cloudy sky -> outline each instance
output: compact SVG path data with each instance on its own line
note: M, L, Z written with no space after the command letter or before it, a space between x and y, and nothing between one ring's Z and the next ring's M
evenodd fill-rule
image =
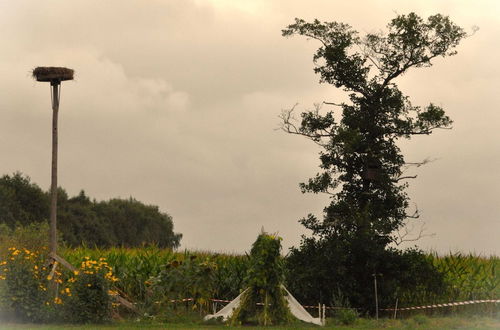
M50 134L51 116L49 86L31 80L30 71L37 66L66 66L76 70L76 81L63 83L60 116L59 183L73 196L83 189L98 200L132 196L144 202L157 205L174 217L175 230L184 234L181 247L241 252L248 249L262 227L283 237L285 248L299 243L301 234L308 233L296 220L309 213L320 214L328 199L324 196L299 193L298 184L318 172L318 148L310 141L278 131L280 111L298 103L301 110L312 108L315 102L340 100L343 96L331 86L318 84L318 78L313 72L312 55L319 44L300 38L284 39L280 31L296 17L348 23L362 33L380 31L394 15L413 11L424 17L437 13L445 14L469 32L475 24L481 28L475 35L463 41L454 57L436 60L434 67L410 72L397 82L414 104L426 105L431 101L445 108L455 122L454 129L400 143L408 161L417 161L429 157L437 160L415 172L419 178L411 182L410 196L420 210L428 234L436 234L417 241L420 247L441 252L456 251L500 254L500 152L499 69L500 1L344 1L200 0L14 1L0 0L0 155L0 175L21 171L46 190L50 184Z

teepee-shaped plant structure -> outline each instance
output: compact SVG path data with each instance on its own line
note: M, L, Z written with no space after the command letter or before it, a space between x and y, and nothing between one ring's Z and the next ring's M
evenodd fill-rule
M285 298L285 290L283 285L284 279L284 269L283 260L280 255L281 249L281 238L274 235L267 234L263 230L253 245L250 254L250 268L248 272L246 280L248 287L242 295L240 304L235 310L231 318L231 323L235 325L253 323L257 323L265 326L288 323L294 319L290 311L287 300Z

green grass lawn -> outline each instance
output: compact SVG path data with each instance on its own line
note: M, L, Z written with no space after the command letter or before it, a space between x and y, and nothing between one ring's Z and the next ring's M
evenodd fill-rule
M448 317L428 317L421 315L417 315L410 318L401 320L383 319L377 320L360 318L352 325L347 326L333 325L334 321L328 320L330 324L320 329L500 329L500 318L456 316ZM194 323L165 323L124 321L105 325L48 325L18 324L12 323L4 324L0 323L0 329L4 330L15 329L35 329L40 330L59 329L206 329L210 330L223 329L228 329L228 326L214 325L206 325ZM320 328L316 326L301 323L289 326L263 327L253 327L245 326L240 328L249 329L291 329Z

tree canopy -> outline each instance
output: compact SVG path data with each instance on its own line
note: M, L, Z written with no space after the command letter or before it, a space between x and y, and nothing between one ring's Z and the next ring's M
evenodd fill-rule
M423 19L414 13L398 16L389 22L386 32L370 33L363 36L346 24L335 22L306 21L299 19L282 31L283 36L304 36L320 43L313 57L314 71L320 78L320 83L327 83L345 92L349 99L345 102L326 102L302 113L300 120L295 120L293 108L282 113L282 127L284 131L306 137L320 146L320 173L300 185L303 192L326 193L331 196L330 203L325 207L322 220L311 214L301 220L302 224L313 232L313 237L303 238L300 248L293 248L288 262L291 268L304 270L299 277L302 283L311 283L305 299L311 301L322 297L327 301L339 292L357 306L370 310L373 296L370 284L373 280L372 274L384 273L384 281L380 282L382 286L404 286L408 281L408 273L401 274L398 269L414 270L423 263L421 254L414 250L403 252L390 248L388 244L401 242L399 233L410 219L419 218L418 210L409 209L409 198L405 191L408 186L407 180L417 176L404 174L409 165L397 144L399 140L418 135L430 135L435 129L450 129L452 121L441 107L431 103L424 107L413 105L408 98L398 87L396 80L411 69L431 66L435 58L455 55L458 44L467 34L447 17L439 14ZM392 299L389 288L384 294L386 298ZM432 286L432 278L421 281ZM430 268L426 274L434 274ZM334 107L325 111L324 107Z
M117 198L99 202L88 197L83 190L76 196L70 198L63 188L59 188L58 197L58 228L65 243L71 246L85 245L102 247L117 246L131 247L154 244L163 247L175 248L179 246L182 235L174 232L172 216L160 211L157 206L143 204L133 198L125 199ZM20 173L0 177L0 222L12 228L18 225L26 225L49 220L49 193L45 192L26 176Z
M304 192L324 192L332 195L331 203L325 210L324 221L320 222L313 215L303 220L304 225L316 234L328 235L334 232L341 235L378 237L384 245L395 240L394 232L404 225L404 220L419 215L415 213L408 213L408 197L404 191L407 186L405 179L411 178L403 174L406 162L396 142L402 138L408 139L414 135L429 135L437 128L450 128L452 122L442 108L432 103L424 107L412 105L408 97L399 90L394 80L412 68L431 66L434 58L455 55L455 48L466 33L447 17L439 14L431 16L425 21L414 13L396 16L387 26L387 33L369 33L363 37L345 23L313 21L309 23L299 19L282 31L284 36L302 35L320 42L320 46L314 55L315 71L320 77L320 82L330 84L347 92L350 102L337 104L332 102L324 102L337 107L341 111L332 110L322 113L321 107L302 113L300 125L294 122L292 110L282 113L283 129L289 133L303 135L323 147L320 156L322 172L300 186Z

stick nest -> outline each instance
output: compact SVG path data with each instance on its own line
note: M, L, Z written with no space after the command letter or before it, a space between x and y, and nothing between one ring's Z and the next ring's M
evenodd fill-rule
M74 70L68 68L62 67L36 67L32 72L33 78L38 81L49 82L59 82L69 80L73 80L74 76Z

